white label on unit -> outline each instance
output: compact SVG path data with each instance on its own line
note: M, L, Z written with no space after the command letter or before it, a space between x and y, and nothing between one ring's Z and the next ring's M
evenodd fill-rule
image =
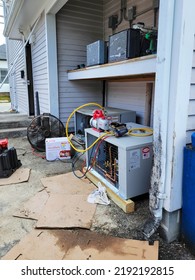
M138 149L130 151L130 170L134 170L135 169L140 168L140 151L141 150Z

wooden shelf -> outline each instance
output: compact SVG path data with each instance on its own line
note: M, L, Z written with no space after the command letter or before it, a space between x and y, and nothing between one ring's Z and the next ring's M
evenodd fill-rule
M154 80L155 76L156 68L156 55L150 55L136 58L117 62L100 65L88 67L76 70L68 70L68 79L72 81L75 80L102 79L106 80L109 79L123 79L128 78L145 80Z

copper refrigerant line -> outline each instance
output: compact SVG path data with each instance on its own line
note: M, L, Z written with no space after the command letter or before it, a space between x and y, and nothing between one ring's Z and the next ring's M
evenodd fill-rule
M109 171L107 171L100 166L96 161L95 163L96 167L100 169L105 175L105 177L107 177L109 179L114 183L118 182L117 181L117 174L116 176L117 168L117 160L118 159L114 158L114 163L112 164L113 160L112 162L112 148L110 145L109 150L109 160L108 160L104 162L104 166L107 168L109 168Z

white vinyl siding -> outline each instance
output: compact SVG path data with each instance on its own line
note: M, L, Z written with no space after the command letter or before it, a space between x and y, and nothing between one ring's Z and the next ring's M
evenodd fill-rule
M12 104L12 109L15 109L22 113L24 113L28 114L28 102L27 87L26 82L25 80L21 78L21 70L25 70L26 65L25 64L25 49L19 57L18 56L18 55L22 48L23 44L24 43L20 40L7 40L8 56L8 60L9 70L12 65L12 64L15 60L17 56L18 58L17 63L16 62L15 66L9 76L10 86L10 93Z
M134 82L109 82L108 88L107 105L107 106L112 107L136 111L136 122L140 124L144 124L145 122L146 106L146 83L142 82L138 83Z
M43 15L38 23L34 33L35 37L35 41L31 46L32 57L33 73L34 97L35 96L35 92L38 92L39 96L40 111L41 115L43 113L50 112L49 96L48 79L47 53L46 40L45 16ZM36 110L36 101L35 103L35 112Z
M57 40L58 62L58 70L59 102L59 106L60 118L64 124L65 123L71 112L80 105L90 102L93 102L102 103L102 81L76 81L74 82L68 81L67 74L67 70L71 70L77 68L77 65L86 64L86 45L103 38L103 6L102 1L76 0L71 0L56 14L57 32ZM70 123L70 127L73 127L73 118Z
M192 68L191 84L190 93L189 105L188 112L187 128L187 132L186 141L187 143L191 143L191 135L194 131L195 133L195 39L194 41L193 55Z

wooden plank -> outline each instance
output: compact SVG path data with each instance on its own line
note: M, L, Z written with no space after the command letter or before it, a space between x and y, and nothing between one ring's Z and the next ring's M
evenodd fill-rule
M106 189L108 195L110 199L126 213L129 213L134 212L135 208L135 204L131 199L125 200L124 200L115 193L108 187L102 182L101 181L102 187L103 185ZM97 186L98 186L98 182L100 182L100 179L98 178L89 171L88 173L87 171L86 177L93 183ZM86 170L86 168L84 168L84 173Z
M111 82L109 81L120 82L154 82L155 80L155 74L143 74L139 75L141 74L137 75L133 75L129 76L128 75L117 77L118 76L106 77L102 77L98 78L98 77L87 78L83 79L83 81L85 80L89 81L96 80L105 80Z
M144 121L144 125L149 126L150 126L151 112L151 106L152 98L153 84L151 83L147 83L146 86L146 91L145 106L145 112Z
M126 60L112 62L104 64L92 66L87 67L79 69L71 70L67 71L68 73L81 72L87 70L103 68L106 68L110 66L114 66L118 65L121 66L121 65L133 63L139 61L143 61L156 59L156 55L148 55L146 56L138 57L130 59L126 59Z
M114 79L112 78L108 78L106 79L110 81L108 82L117 82L115 81L123 83L126 82L154 82L155 80L155 75L151 74L145 75L133 75L129 77L123 76L125 77L119 77L121 78L115 77Z
M69 80L92 79L105 79L119 77L117 78L126 77L144 75L154 76L156 71L156 55L147 55L149 56L145 56L127 60L100 65L83 68L84 69L74 70L68 71L68 78Z

